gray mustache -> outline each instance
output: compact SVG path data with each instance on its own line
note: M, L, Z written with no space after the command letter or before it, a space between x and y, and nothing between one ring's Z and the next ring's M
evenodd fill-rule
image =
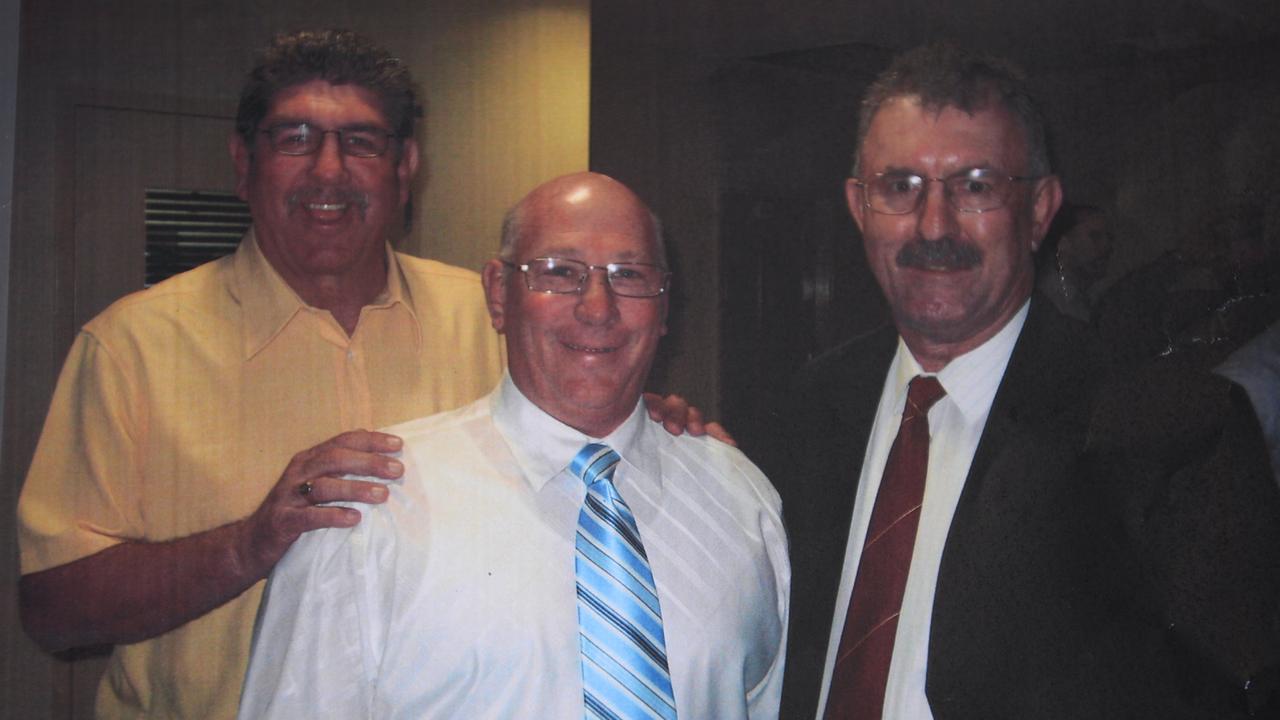
M896 257L896 264L900 267L935 271L966 270L980 265L983 260L983 254L981 250L969 244L959 242L949 236L934 241L919 239L903 246Z

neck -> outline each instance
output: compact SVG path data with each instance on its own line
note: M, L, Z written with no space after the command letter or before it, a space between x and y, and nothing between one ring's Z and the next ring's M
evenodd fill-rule
M347 273L336 275L314 275L290 277L289 273L281 273L288 284L307 305L329 312L349 336L353 334L363 307L372 303L387 286L387 271L384 263L379 263L376 268L370 268L363 272Z
M918 339L908 339L907 335L903 334L903 339L913 357L925 372L938 373L953 359L978 346L965 348L949 345L935 344Z
M386 289L388 282L388 273L385 256L380 256L372 261L334 273L309 273L304 270L292 267L285 263L272 263L283 279L305 304L312 307L328 311L350 337L354 333L362 308L372 303Z

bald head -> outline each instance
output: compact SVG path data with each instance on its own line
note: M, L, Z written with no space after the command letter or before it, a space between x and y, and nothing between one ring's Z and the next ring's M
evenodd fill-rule
M538 186L508 211L503 220L499 257L511 263L519 256L518 247L531 228L557 219L587 227L594 223L598 228L602 223L615 230L620 221L637 223L652 243L658 263L666 267L666 255L660 222L644 202L625 185L606 175L590 172L579 172L558 177Z

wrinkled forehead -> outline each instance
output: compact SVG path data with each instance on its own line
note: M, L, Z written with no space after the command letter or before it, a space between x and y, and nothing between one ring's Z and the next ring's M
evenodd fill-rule
M522 236L517 249L517 255L524 258L537 257L557 257L580 260L594 265L611 262L637 262L655 264L665 264L652 233L646 226L619 224L595 227L590 229L549 223L532 227Z
M660 262L662 254L657 242L657 229L650 213L634 195L611 187L597 185L576 187L535 200L529 209L529 223L520 239L519 248L523 254L542 255L555 254L566 257L583 257L610 254L609 261Z
M321 78L313 78L282 87L275 91L268 100L264 120L268 122L277 119L296 121L317 121L313 114L345 116L349 115L358 119L361 124L381 126L388 126L389 120L383 100L374 90L357 83L334 83Z
M916 95L902 95L887 99L871 118L867 134L862 140L859 156L864 171L909 170L919 172L989 167L1017 174L1025 169L1029 153L1026 134L1013 112L1002 103L993 101L967 109L951 104L929 104Z

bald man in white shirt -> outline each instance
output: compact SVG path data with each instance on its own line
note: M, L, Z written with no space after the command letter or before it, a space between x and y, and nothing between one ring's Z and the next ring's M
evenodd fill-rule
M639 397L665 326L668 277L657 221L631 190L602 174L580 173L547 182L520 202L505 221L503 251L483 273L492 325L506 340L510 371L490 396L462 409L399 426L406 472L385 504L363 509L364 519L356 528L307 534L271 576L241 704L241 718L353 717L404 718L582 718L617 702L621 717L776 718L781 694L790 573L777 495L766 478L738 450L712 439L671 436L647 416ZM648 620L626 627L644 634L654 663L636 671L630 660L601 659L598 618L626 617L594 595L583 521L596 496L574 472L586 449L619 459L613 479L647 560Z

